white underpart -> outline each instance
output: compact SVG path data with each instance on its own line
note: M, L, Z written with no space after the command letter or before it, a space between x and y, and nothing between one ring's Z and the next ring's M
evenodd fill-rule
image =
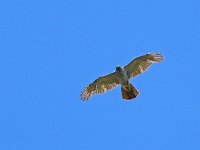
M126 69L125 71L124 68L120 68L122 69L118 71L120 72L117 72L117 73L120 78L120 83L122 84L127 82L129 78L128 77Z

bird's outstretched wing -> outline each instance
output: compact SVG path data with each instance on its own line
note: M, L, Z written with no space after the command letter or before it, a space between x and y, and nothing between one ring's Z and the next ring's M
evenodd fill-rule
M138 57L132 60L128 65L124 66L124 68L127 72L129 78L133 77L143 72L148 69L148 66L149 68L151 64L161 62L163 60L163 56L161 54L157 53L148 53L148 54Z
M119 82L116 75L114 74L116 73L113 73L100 77L90 84L84 88L85 89L81 92L80 96L82 100L88 100L90 96L94 94L103 93L115 87L119 84Z

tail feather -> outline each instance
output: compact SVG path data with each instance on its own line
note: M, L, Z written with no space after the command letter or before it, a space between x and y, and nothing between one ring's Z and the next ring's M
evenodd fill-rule
M136 97L139 93L131 83L126 83L128 84L123 84L121 87L122 97L123 99L130 100L134 98L136 98Z

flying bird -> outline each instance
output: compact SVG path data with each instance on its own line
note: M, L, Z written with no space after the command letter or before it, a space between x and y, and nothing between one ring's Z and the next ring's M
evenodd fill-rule
M157 63L162 61L163 60L163 56L161 54L152 52L154 53L149 53L141 56L134 59L124 67L118 66L117 66L115 71L114 72L98 78L93 82L84 88L80 95L81 99L85 101L86 100L87 100L94 94L104 93L105 92L112 89L118 85L121 85L121 89L122 99L129 100L136 98L139 93L135 87L129 82L129 79L136 76L140 74L149 68L153 63Z

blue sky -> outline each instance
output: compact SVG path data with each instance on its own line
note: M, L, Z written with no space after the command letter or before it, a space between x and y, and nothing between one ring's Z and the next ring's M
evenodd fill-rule
M0 109L0 149L5 150L98 150L106 149L126 150L166 150L187 149L200 150L200 126L200 83L199 79L200 73L199 65L200 47L200 2L192 0L170 0L166 1L154 0L149 1L139 0L103 0L99 1L93 0L19 0L15 1L9 0L0 0L0 7ZM125 101L121 100L120 86L104 94L92 96L90 101L82 102L79 97L80 91L88 84L100 76L114 71L116 65L125 65L133 58L153 51L160 52L165 56L165 60L161 63L153 65L147 72L131 80L132 84L140 91L140 95L133 101Z

